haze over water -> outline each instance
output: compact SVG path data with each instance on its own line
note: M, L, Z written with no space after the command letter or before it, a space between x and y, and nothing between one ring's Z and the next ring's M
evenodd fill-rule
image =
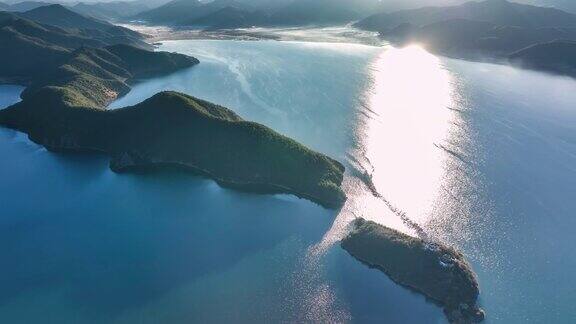
M0 151L11 158L0 161L0 225L0 242L6 266L0 282L0 320L25 319L64 323L195 321L290 321L444 323L441 310L348 256L337 244L351 218L365 217L414 235L423 234L461 248L474 265L482 288L481 301L490 323L571 322L576 316L572 302L576 296L574 236L576 172L576 81L507 67L438 58L415 46L403 49L332 43L204 41L166 41L160 49L194 55L203 63L187 71L139 84L125 97L112 104L112 108L135 104L161 90L177 90L229 107L248 120L259 121L347 164L346 190L350 199L339 214L289 196L258 196L221 189L211 181L176 173L149 175L117 175L108 170L105 157L50 154L10 130L0 129ZM0 99L22 90L0 88ZM381 198L377 198L367 185L371 183Z

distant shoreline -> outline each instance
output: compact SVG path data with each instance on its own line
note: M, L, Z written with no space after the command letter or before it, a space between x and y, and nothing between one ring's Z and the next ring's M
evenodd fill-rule
M371 46L380 46L387 43L380 38L378 33L362 30L349 26L315 27L316 26L296 27L274 28L259 28L261 27L230 29L208 30L196 29L174 28L167 26L155 26L140 24L120 24L118 25L141 33L147 36L147 42L154 44L170 40L228 40L251 41L273 40L280 41L296 41L330 43L342 43L359 44Z

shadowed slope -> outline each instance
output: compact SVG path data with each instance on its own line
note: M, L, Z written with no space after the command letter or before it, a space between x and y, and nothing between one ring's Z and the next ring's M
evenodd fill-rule
M105 30L74 28L64 28L47 24L43 24L5 12L0 12L0 50L2 54L2 60L0 60L0 82L21 83L27 84L34 78L45 75L48 69L61 64L68 54L80 47L88 46L98 48L118 44L127 44L145 48L152 47L141 40L142 36L131 31L126 33L123 28L111 25L102 25ZM58 7L56 11L62 11ZM70 11L64 8L66 12Z
M563 74L576 77L576 41L565 41L559 40L557 41L537 44L518 51L510 55L509 59L512 62L527 68Z

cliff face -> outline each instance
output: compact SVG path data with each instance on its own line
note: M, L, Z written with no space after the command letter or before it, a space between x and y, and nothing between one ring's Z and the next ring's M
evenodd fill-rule
M479 286L475 275L461 253L449 247L436 243L430 243L404 234L373 222L358 219L352 224L353 228L351 232L341 243L342 247L358 260L385 273L394 281L421 293L434 301L444 308L445 313L451 323L469 323L482 321L484 316L483 311L475 305L479 294Z

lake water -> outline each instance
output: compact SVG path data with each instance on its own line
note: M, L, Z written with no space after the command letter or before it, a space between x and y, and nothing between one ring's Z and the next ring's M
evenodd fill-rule
M265 196L240 193L220 188L211 181L178 173L147 175L117 175L109 171L105 156L55 155L33 144L16 132L0 128L0 151L5 158L0 161L0 259L4 267L0 280L0 321L59 323L265 322L284 321L382 323L445 323L441 310L418 295L396 285L378 271L367 268L346 254L337 244L350 220L359 215L414 235L421 232L462 249L476 268L482 289L481 302L488 315L487 323L572 323L575 319L576 259L573 212L576 208L576 81L503 66L440 59L416 47L403 49L332 43L204 41L166 41L160 49L196 55L203 63L186 71L136 85L131 93L114 103L111 108L135 104L159 90L177 90L227 106L249 120L258 121L344 162L348 167L345 188L350 198L341 212L330 211L287 195ZM21 88L0 87L0 104L16 101ZM374 198L362 181L368 174L383 199Z

